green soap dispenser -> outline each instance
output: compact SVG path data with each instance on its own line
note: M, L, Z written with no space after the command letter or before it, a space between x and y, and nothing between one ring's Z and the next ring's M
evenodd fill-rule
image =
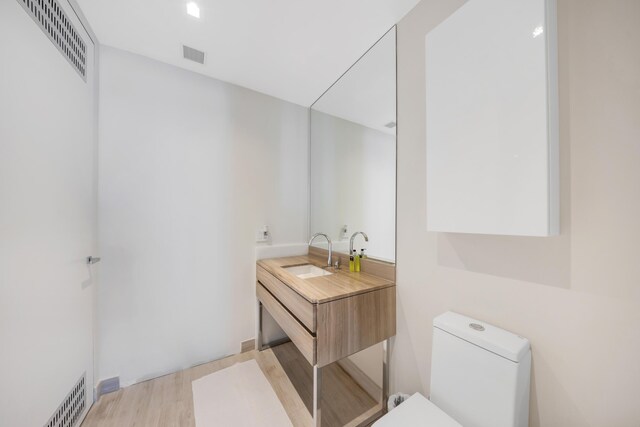
M361 259L362 259L361 255L356 255L356 250L354 250L355 260L355 270L356 272L360 272L361 268Z

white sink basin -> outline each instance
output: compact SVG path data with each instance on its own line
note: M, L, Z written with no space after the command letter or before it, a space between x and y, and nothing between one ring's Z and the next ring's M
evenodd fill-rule
M301 265L286 267L284 269L300 278L305 279L316 277L325 276L334 274L323 269L310 264L304 264L306 265Z

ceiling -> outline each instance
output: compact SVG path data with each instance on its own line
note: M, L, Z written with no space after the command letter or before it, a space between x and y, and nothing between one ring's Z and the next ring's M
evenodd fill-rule
M186 14L186 0L76 0L101 43L142 55L308 107L347 69L392 26L417 4L420 0L325 0L312 2L307 0L195 0L200 8L200 20ZM201 65L182 59L182 44L207 52L205 64Z

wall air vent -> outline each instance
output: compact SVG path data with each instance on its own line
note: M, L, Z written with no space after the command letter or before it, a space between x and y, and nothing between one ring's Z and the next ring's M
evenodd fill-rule
M44 427L73 427L80 418L85 408L86 402L86 388L85 373L78 381L49 420Z
M32 18L49 38L83 79L86 83L86 54L87 50L85 42L73 25L57 0L17 0Z
M190 60L196 62L200 64L204 64L205 54L204 52L190 47L185 45L183 45L183 55L185 59Z

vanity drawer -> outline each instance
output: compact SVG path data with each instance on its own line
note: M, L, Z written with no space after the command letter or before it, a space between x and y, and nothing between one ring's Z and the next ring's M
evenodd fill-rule
M395 335L396 331L396 286L386 288L324 303L318 305L318 314L317 349L316 356L318 366L324 366L358 352Z
M314 333L316 332L316 313L315 306L263 268L259 266L256 266L257 277L258 281L286 307L299 321L305 325L307 329Z
M275 299L263 285L257 282L256 289L257 297L278 324L284 331L311 365L315 365L316 359L316 338L311 335L300 322L284 308L282 304Z

